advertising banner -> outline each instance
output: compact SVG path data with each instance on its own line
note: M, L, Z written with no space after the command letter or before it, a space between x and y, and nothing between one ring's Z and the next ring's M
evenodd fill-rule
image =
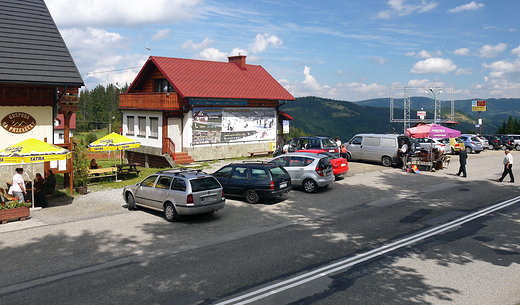
M275 139L276 135L276 116L275 109L269 108L227 108L205 107L193 107L193 144L226 143L240 141L269 140Z

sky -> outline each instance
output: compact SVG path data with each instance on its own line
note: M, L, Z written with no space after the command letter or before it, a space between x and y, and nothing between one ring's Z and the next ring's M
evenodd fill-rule
M246 62L263 67L295 97L312 96L348 101L356 101L390 97L392 87L452 87L455 99L520 98L520 1L514 0L372 0L356 1L334 0L325 1L233 0L45 0L89 90L99 85L131 83L150 55L227 62L227 57L240 54L247 55ZM442 100L451 100L451 90L445 90L437 97ZM428 96L423 89L412 94Z

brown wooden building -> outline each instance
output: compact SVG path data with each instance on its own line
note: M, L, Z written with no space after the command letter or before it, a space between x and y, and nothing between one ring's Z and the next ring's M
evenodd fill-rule
M62 37L44 1L40 0L1 0L0 8L0 120L13 113L23 113L29 115L35 122L35 126L29 130L21 133L14 133L5 128L0 128L0 136L2 140L0 148L4 148L28 138L34 138L52 143L54 131L54 121L59 113L63 115L64 137L64 143L60 145L72 150L69 135L70 118L74 112L78 110L78 92L80 87L84 85L82 78ZM63 173L67 174L66 184L72 181L72 160L65 167L61 164L46 163L45 168L52 168L55 173ZM11 176L14 170L8 167L1 167L0 174ZM35 171L43 172L42 168L35 167Z

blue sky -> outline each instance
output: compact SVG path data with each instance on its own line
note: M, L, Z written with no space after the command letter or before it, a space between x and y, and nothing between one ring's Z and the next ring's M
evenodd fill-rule
M390 96L391 86L443 86L454 87L455 99L520 98L520 0L454 0L450 1L420 0L312 1L268 1L140 0L45 0L89 89L101 84L131 82L147 59L147 55L223 61L230 55L245 54L247 63L261 65L295 97L310 95L348 101L355 101ZM440 95L446 101L452 97Z

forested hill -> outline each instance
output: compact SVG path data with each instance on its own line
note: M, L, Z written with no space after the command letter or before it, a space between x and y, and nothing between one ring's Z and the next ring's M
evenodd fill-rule
M302 97L283 105L280 109L294 118L291 122L291 128L297 128L307 134L324 135L332 137L339 136L343 142L348 140L354 135L358 133L391 133L393 128L398 132L402 132L403 127L403 123L389 123L389 108L374 107L358 105L350 102L314 97Z
M395 133L403 133L403 123L390 123L389 99L381 99L386 101L386 107L380 104L381 107L367 106L362 102L349 102L316 97L301 97L287 103L279 108L294 118L289 128L297 128L302 133L308 135L323 135L332 137L339 136L342 141L347 141L357 133L391 133L395 127ZM465 133L474 133L478 131L475 127L478 115L470 109L467 113L456 108L455 113L455 118L460 125L451 127ZM496 115L484 116L483 133L495 133L502 123L511 115L515 116L514 112L502 113ZM402 108L394 110L394 118L403 118ZM449 119L450 108L443 108L442 114L445 119Z

